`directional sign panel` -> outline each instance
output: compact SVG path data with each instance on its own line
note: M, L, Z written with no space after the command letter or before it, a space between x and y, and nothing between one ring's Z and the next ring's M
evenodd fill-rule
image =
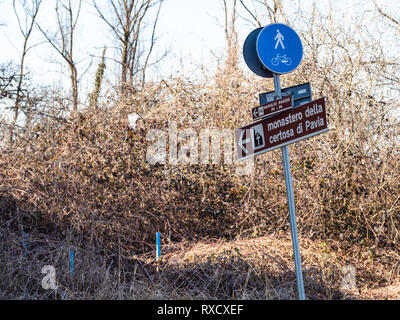
M281 99L276 100L252 109L252 114L254 122L255 121L261 118L268 116L272 116L272 115L286 110L292 108L293 99L292 96L288 96Z
M275 149L313 136L328 131L325 102L325 98L321 98L292 109L279 113L269 118L263 119L245 126L239 129L235 130L235 141L238 159L241 160L249 158Z
M266 68L272 72L279 74L289 73L297 68L301 61L303 56L303 47L299 36L293 29L286 25L278 23L274 23L264 27L258 35L257 43L256 46L259 59Z
M312 96L310 82L282 89L281 92L282 96L288 95L292 95L294 100L294 105L295 107L308 102L312 101ZM259 94L260 105L263 105L275 100L276 94L275 90L270 92L264 93Z

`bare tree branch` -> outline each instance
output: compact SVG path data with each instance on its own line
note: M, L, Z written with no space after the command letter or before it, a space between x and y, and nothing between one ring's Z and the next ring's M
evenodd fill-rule
M381 15L389 20L393 23L399 26L400 24L400 22L388 14L386 13L379 7L378 6L375 0L373 0L374 5L377 10Z
M142 86L142 88L145 82L146 71L148 64L149 59L151 54L152 53L155 42L155 33L157 24L159 19L159 15L161 10L161 7L163 3L163 1L160 1L159 4L158 10L157 12L155 21L153 25L152 35L151 39L151 43L149 51L146 57L146 58L143 69Z
M13 0L13 9L18 21L18 25L21 33L24 39L22 52L20 60L20 70L18 78L18 81L14 106L14 113L12 123L10 127L9 140L11 144L13 140L13 135L14 129L18 119L20 109L20 105L22 97L22 85L24 80L25 58L29 50L35 46L28 47L28 42L32 32L40 7L42 0L30 0L31 8L29 8L27 2L23 1L21 5L24 11L25 17L24 25L22 25L20 15L17 9L17 1Z
M245 9L252 17L256 22L258 26L258 27L262 27L262 25L258 18L252 13L244 3L243 0L240 0L240 2Z
M105 15L105 9L99 8L98 1L93 0L93 5L100 17L107 25L119 44L119 52L120 58L117 60L121 67L120 79L121 95L124 96L124 88L128 85L133 85L134 78L140 68L143 72L141 81L145 81L145 70L148 65L151 53L152 53L155 41L155 32L161 8L161 3L165 0L109 0L111 15ZM148 52L144 58L140 45L143 41L144 25L144 20L149 14L149 9L158 4L159 5L153 25L150 47L146 51Z
M36 25L51 46L55 49L66 62L68 66L70 73L71 86L72 90L73 111L76 112L78 108L78 84L80 79L78 76L77 63L74 59L74 37L75 31L80 14L82 5L82 0L79 0L77 9L74 10L72 6L71 0L66 3L61 0L57 0L55 9L57 21L58 31L55 35L50 35L50 31L45 31L37 22ZM63 12L66 12L66 18L63 17ZM57 37L58 34L60 38Z

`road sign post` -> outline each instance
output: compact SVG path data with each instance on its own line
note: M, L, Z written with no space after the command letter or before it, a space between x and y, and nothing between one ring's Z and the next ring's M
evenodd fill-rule
M252 109L253 122L235 131L235 141L238 159L243 160L281 147L284 171L294 258L298 295L299 300L305 299L295 208L288 145L293 143L328 131L325 98L321 98L312 101L310 82L283 89L281 89L280 74L285 74L297 69L303 57L303 50L301 39L293 29L286 25L279 23L274 23L262 28L251 31L244 44L243 51L245 62L254 73L265 78L273 78L275 91L259 94L260 106Z
M281 148L282 150L282 157L284 169L285 180L290 222L291 234L294 256L296 277L298 293L298 298L301 300L305 300L304 286L303 282L301 260L298 238L297 226L295 209L293 189L288 148L288 146L286 145ZM280 76L274 73L274 81L275 91L278 96L281 94Z

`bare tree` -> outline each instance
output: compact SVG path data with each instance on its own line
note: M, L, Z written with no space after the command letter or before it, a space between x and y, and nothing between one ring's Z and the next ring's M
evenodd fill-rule
M264 0L255 0L251 1L254 4L265 8L268 15L270 23L276 23L279 19L283 19L283 20L287 25L288 23L287 17L283 9L282 0L270 0L272 1ZM240 2L243 7L251 17L257 25L258 27L262 27L262 20L257 14L257 9L251 10L248 5L249 4L245 4L243 0L240 0Z
M152 34L151 39L150 47L147 55L145 61L143 68L142 84L142 88L145 82L146 71L149 61L150 56L153 50L155 42L155 34L157 23L159 18L160 10L161 12L161 7L163 3L163 1L159 1L159 5L156 16L153 26Z
M227 43L228 54L226 61L226 72L229 73L237 69L238 63L238 41L236 27L236 22L237 14L236 7L237 1L233 0L232 3L231 16L229 20L227 0L223 0L224 16L224 28L225 36Z
M57 18L58 33L52 35L51 32L44 30L38 23L37 26L46 39L51 45L61 56L67 64L70 72L70 76L72 92L73 107L73 111L76 112L78 108L78 83L79 81L77 67L77 63L74 57L74 38L77 24L80 15L82 0L77 1L77 7L73 8L71 0L66 1L64 0L57 0L55 9Z
M98 5L95 0L93 0L93 4L101 19L108 25L119 44L118 48L120 52L120 57L118 61L121 67L121 76L120 81L123 94L124 88L127 84L132 85L134 78L139 71L143 72L143 77L148 64L149 57L152 51L155 40L154 34L160 11L161 5L164 0L109 0L112 12L111 16L106 15L102 9ZM149 50L143 66L140 65L140 57L142 53L140 50L140 45L142 41L142 34L145 27L144 19L149 12L150 8L159 3L159 8L153 26L153 31Z
M391 15L386 12L383 11L381 7L379 7L375 0L373 0L374 5L377 11L384 17L390 21L397 26L400 26L400 21L396 19Z
M105 62L106 47L104 47L103 50L101 58L101 62L99 63L95 78L94 88L92 92L89 97L90 99L89 103L91 108L92 107L95 111L98 107L98 98L100 93L102 81L103 81L104 72L106 67Z
M38 44L28 47L28 42L34 27L35 22L37 17L42 0L34 0L26 1L28 0L19 1L13 0L13 5L14 11L18 21L18 25L24 40L23 45L20 61L19 70L15 95L14 111L12 123L10 127L10 133L9 138L11 143L13 139L13 134L18 118L21 106L20 107L21 100L23 96L22 88L25 74L25 58L29 50ZM23 22L17 8L17 2L21 5L24 12Z
M19 78L18 71L18 67L11 62L4 64L0 64L0 100L5 99L13 100L15 99L17 83L17 79Z

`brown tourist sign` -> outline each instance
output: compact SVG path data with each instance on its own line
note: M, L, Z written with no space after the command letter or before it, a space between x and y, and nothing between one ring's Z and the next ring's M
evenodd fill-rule
M320 134L329 130L327 125L325 97L318 99L291 109L278 113L271 117L254 122L239 129L235 130L235 142L238 159L241 160L255 156L298 141Z
M255 121L264 117L268 116L272 116L272 115L282 111L288 110L288 109L292 108L293 100L293 96L290 95L278 100L253 108L252 111L253 120Z

